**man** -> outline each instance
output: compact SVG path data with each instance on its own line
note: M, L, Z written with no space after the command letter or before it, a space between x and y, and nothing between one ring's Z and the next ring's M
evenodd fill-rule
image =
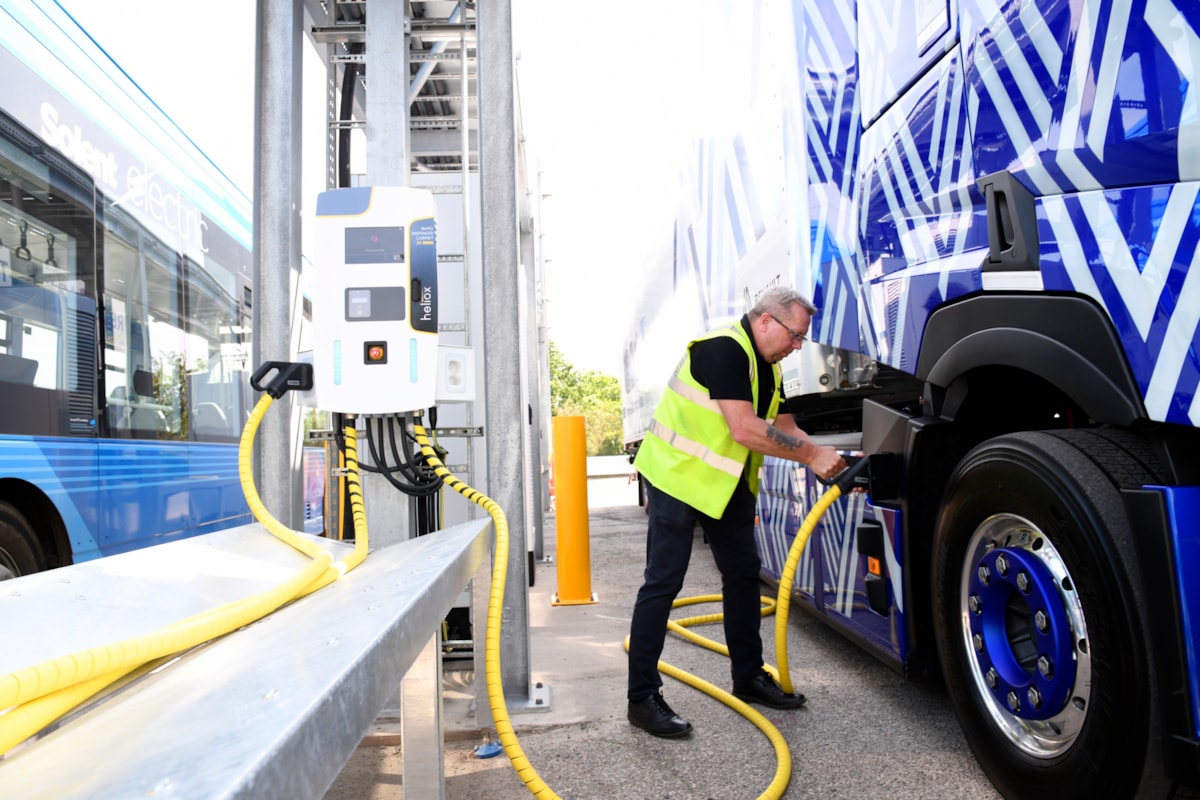
M771 455L804 463L823 478L831 478L847 466L833 448L814 444L788 414L776 417L781 403L781 373L778 362L805 342L815 306L791 288L773 287L732 327L711 332L690 343L656 410L648 433L633 463L646 480L649 515L646 569L633 611L629 644L628 719L634 725L662 738L686 737L693 727L674 712L663 699L657 664L663 649L671 606L683 585L697 522L703 528L722 578L724 629L730 654L734 696L745 701L782 709L799 708L805 701L804 695L785 693L763 668L759 576L761 565L754 539L755 503L763 455Z

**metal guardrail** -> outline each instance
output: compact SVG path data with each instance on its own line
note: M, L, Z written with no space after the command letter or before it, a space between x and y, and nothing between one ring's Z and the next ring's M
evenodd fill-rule
M0 798L197 798L322 798L488 553L490 520L483 518L372 552L364 563L335 583L244 628L189 651L168 664L108 692L0 759ZM270 588L304 564L306 558L255 524L7 581L0 586L0 614L5 626L0 674L82 649L150 633L189 615ZM441 741L414 741L411 746L441 749ZM430 713L440 723L440 694ZM313 537L332 550L346 545ZM439 680L436 673L415 677Z

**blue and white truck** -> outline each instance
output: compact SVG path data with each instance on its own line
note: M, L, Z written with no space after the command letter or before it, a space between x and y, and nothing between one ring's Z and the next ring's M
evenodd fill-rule
M808 541L795 581L796 601L906 675L941 672L971 750L1004 797L1169 797L1200 791L1200 86L1200 1L1176 0L712 0L702 39L709 56L690 72L721 87L682 171L679 213L652 263L626 346L623 384L627 449L634 451L685 342L706 328L736 320L766 286L782 282L809 294L820 309L804 349L784 362L787 408L812 435L873 457L871 489L837 501ZM766 580L777 581L800 521L825 488L795 463L768 458L759 503L758 541Z

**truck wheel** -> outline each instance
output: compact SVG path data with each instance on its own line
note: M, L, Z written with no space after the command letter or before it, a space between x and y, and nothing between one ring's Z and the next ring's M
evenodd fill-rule
M44 570L44 556L31 527L23 515L14 506L0 500L0 581Z
M1005 797L1132 797L1158 787L1157 700L1140 573L1133 550L1131 526L1118 490L1154 482L1153 458L1141 440L1113 431L1063 431L1013 434L983 442L963 459L949 480L937 526L933 559L935 633L944 676L959 722L980 765Z

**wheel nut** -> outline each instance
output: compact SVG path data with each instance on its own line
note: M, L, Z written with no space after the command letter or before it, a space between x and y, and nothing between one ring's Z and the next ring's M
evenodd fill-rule
M968 604L971 611L976 614L981 614L982 605L980 597L974 594L969 597Z
M1007 698L1008 705L1011 711L1016 712L1020 710L1020 700L1015 691L1009 691Z
M984 642L983 638L981 634L975 633L972 640L975 648L977 652L983 652L984 648Z
M998 674L994 668L990 668L985 675L985 680L989 687L994 690L998 684Z
M1035 709L1041 707L1041 697L1040 692L1036 686L1031 686L1027 692L1027 696L1030 703Z
M987 586L990 576L990 571L986 565L981 564L978 569L978 577L981 583Z
M1048 656L1043 655L1038 658L1037 665L1040 674L1047 679L1051 679L1053 674L1053 666L1051 661Z
M1016 582L1019 589L1024 593L1028 593L1030 586L1030 580L1028 574L1023 571L1017 574Z
M1048 617L1044 611L1040 609L1035 614L1035 624L1040 632L1045 633L1048 628Z
M1002 575L1006 575L1008 570L1008 562L1006 556L1002 553L997 556L995 563L998 571Z

